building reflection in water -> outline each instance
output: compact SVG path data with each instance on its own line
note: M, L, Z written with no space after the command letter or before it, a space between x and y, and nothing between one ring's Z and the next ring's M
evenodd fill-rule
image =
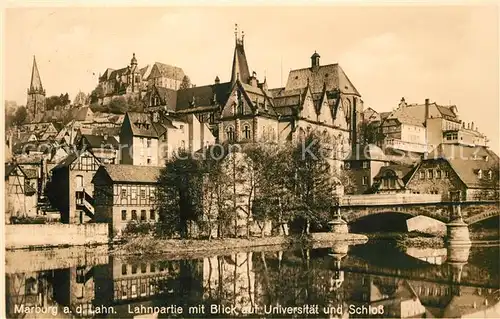
M34 272L8 274L6 284L8 317L15 317L14 310L15 305L37 306L69 306L76 317L100 317L94 310L98 305L112 306L116 313L105 316L124 318L134 316L128 313L128 308L138 306L166 306L175 304L183 307L185 314L190 306L205 305L206 315L211 304L233 306L262 314L264 306L301 306L305 304L318 305L323 313L323 308L336 310L320 317L339 318L358 317L380 317L372 313L350 313L352 307L370 306L374 308L383 307L385 317L459 317L468 315L489 316L493 306L498 302L498 286L490 281L498 277L498 273L486 275L484 269L468 262L470 247L449 247L441 265L425 261L425 255L407 256L407 267L379 265L350 250L348 244L340 244L327 249L288 251L244 252L187 260L128 260L110 257L107 264ZM436 252L429 251L430 256L439 256ZM191 317L204 317L201 313ZM396 257L388 255L382 258Z

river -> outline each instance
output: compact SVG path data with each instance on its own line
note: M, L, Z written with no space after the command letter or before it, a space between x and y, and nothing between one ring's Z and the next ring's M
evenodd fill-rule
M373 317L394 318L414 317L418 318L499 317L499 245L428 249L409 248L403 251L390 241L377 241L359 245L339 244L333 247L317 249L300 249L235 252L222 256L200 257L194 256L190 259L168 259L120 258L111 256L106 247L84 248L65 248L40 251L7 251L6 256L6 303L9 318L48 318L99 317L129 318L208 317L287 317L350 318Z

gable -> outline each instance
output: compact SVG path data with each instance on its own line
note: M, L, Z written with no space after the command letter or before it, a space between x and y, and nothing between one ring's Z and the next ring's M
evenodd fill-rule
M338 105L337 106L337 110L336 115L332 124L338 127L343 129L347 129L348 127L348 123L347 121L345 112L343 108Z
M299 114L300 117L303 118L313 121L317 121L317 115L312 96L311 91L308 89L305 94Z
M322 96L322 97L318 102L318 121L325 124L329 125L333 125L334 124L334 120L333 109L329 104L325 92Z
M158 65L156 64L154 64L149 75L148 80L151 79L159 77L161 77L161 74L158 68Z
M101 166L96 172L92 180L92 183L95 185L110 185L113 183L111 179L104 166Z
M86 150L82 153L71 163L70 168L72 170L94 171L95 171L99 168L100 164L100 162L91 152Z
M245 91L237 83L233 88L222 111L221 117L224 118L229 117L233 117L239 115L250 115L254 114L252 102L248 98Z

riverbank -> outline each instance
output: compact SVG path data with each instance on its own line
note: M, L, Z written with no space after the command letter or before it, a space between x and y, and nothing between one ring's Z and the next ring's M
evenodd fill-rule
M434 236L417 232L401 233L394 233L389 232L385 233L376 233L364 234L371 240L389 240L395 242L398 247L405 248L441 248L445 247L445 242L444 237Z
M161 255L167 257L176 257L183 256L195 253L204 253L212 255L237 250L244 251L250 249L271 247L275 248L288 248L291 246L299 245L312 248L329 247L337 243L348 244L361 244L368 241L368 236L356 234L314 233L306 237L295 236L257 237L248 239L244 238L231 238L206 240L200 239L187 239L183 240L173 239L160 239L149 236L134 237L113 248L112 254L116 256L146 256Z

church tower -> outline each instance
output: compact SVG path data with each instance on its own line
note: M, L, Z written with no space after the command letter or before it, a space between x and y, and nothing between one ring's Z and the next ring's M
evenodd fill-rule
M237 23L235 26L235 47L233 61L231 79L232 86L238 78L242 83L248 84L250 79L250 74L246 56L244 49L244 33L239 34Z
M45 112L46 100L46 93L43 88L39 72L37 66L35 56L33 58L33 62L31 78L30 86L27 91L27 102L26 107L28 112L28 116L29 120L33 120L37 114L41 114Z

